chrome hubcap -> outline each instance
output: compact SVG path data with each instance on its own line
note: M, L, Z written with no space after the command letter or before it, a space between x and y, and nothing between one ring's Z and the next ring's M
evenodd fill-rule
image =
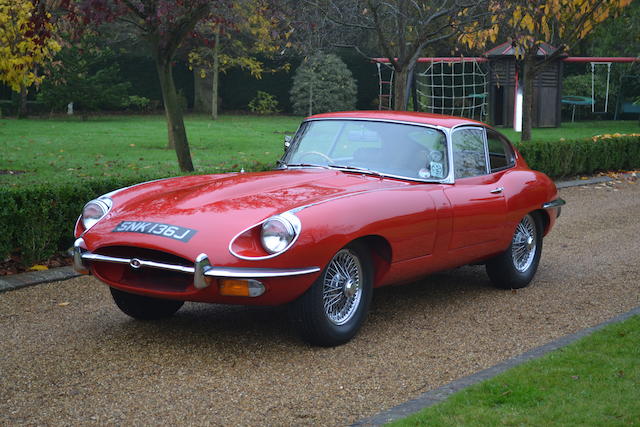
M354 253L347 249L341 249L334 257L329 264L323 280L323 304L325 313L330 321L336 325L341 325L346 323L354 316L358 309L362 294L361 282L362 280L362 267L358 258Z
M350 298L355 295L355 293L357 289L357 287L353 281L349 279L345 283L343 287L343 294L344 294L346 298Z
M526 215L518 225L514 234L512 242L512 256L515 268L520 272L526 272L531 266L535 257L536 248L537 248L535 223L533 219L530 215Z

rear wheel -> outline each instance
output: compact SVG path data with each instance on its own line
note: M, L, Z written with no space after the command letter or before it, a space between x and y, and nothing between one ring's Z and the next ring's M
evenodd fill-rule
M113 299L122 312L134 318L142 320L152 320L170 317L182 307L184 301L154 298L128 293L111 287L110 289Z
M304 295L290 305L290 314L304 340L314 345L327 346L336 346L346 343L356 335L367 315L372 295L372 281L373 275L370 257L365 247L360 244L351 244L337 252L328 264L320 277Z
M506 289L513 289L522 288L528 285L536 273L541 255L543 239L542 233L543 229L541 218L534 214L527 214L516 227L510 246L506 251L486 263L486 271L495 287Z

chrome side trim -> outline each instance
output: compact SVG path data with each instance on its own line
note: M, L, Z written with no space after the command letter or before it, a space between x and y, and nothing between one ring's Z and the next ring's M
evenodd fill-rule
M311 267L292 269L251 268L219 267L212 267L205 272L205 276L214 277L241 278L261 278L288 277L315 273L321 271L320 267Z
M288 277L319 272L321 268L317 266L289 269L226 267L212 266L207 255L203 253L197 257L193 267L163 263L135 258L124 258L101 255L92 253L83 248L84 240L80 238L74 243L73 252L74 269L82 274L90 274L89 266L90 262L104 262L129 265L133 268L150 268L185 273L194 275L194 286L198 289L206 288L209 284L205 277L228 278L239 278L248 279L265 278Z
M565 205L566 203L563 199L559 198L552 201L543 204L542 207L543 209L547 209L560 207Z

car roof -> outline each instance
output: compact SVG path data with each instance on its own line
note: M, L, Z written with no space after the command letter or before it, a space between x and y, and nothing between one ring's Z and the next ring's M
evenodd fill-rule
M351 111L328 113L314 115L307 117L307 120L324 119L366 119L396 121L434 125L449 128L464 125L475 125L488 126L481 122L460 117L426 113L405 111L382 111L372 110L370 111Z

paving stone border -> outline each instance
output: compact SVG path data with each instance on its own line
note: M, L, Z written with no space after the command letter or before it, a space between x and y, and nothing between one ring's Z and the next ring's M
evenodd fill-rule
M38 284L69 279L80 275L74 271L72 267L66 266L68 267L63 267L40 271L35 271L12 275L0 276L0 292L8 291Z

